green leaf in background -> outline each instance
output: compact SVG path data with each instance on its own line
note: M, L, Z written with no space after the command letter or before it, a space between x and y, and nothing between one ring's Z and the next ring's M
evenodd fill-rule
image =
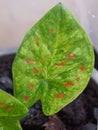
M0 91L0 118L3 117L17 118L18 119L25 116L26 115L28 111L24 104L23 104L18 100L9 94L1 90Z
M18 100L9 94L1 90L0 91L0 130L21 130L21 127L18 120L26 115L28 111L24 104L23 104Z
M18 120L17 119L3 118L4 119L0 119L0 130L22 130L22 129Z
M56 113L66 105L73 101L77 96L79 96L84 89L86 87L91 75L94 63L94 55L92 46L88 37L84 30L82 28L73 16L68 9L66 9L63 5L59 3L54 7L40 20L29 30L24 38L20 47L17 53L13 66L14 91L15 97L19 99L22 102L28 107L29 107L35 103L36 101L40 99L42 103L43 110L46 115L50 115Z

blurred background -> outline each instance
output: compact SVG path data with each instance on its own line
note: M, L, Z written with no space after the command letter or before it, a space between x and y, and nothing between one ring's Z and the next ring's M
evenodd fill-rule
M79 21L90 37L91 40L97 52L98 52L98 42L97 44L98 38L98 1L96 0L0 0L0 54L7 53L11 52L16 51L20 44L26 32L52 7L59 2L61 2L68 8L69 8Z

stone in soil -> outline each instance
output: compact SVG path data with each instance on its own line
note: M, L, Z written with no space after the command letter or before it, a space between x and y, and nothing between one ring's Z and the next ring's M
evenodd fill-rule
M4 76L0 78L0 83L2 83L5 87L7 89L13 89L13 84L11 79L7 76Z
M4 86L5 85L0 82L0 89L4 90L5 91L6 91L6 87Z
M94 115L95 119L97 119L98 121L98 108L95 107L94 110Z
M96 125L92 123L89 123L85 125L80 129L83 130L97 130L97 126Z

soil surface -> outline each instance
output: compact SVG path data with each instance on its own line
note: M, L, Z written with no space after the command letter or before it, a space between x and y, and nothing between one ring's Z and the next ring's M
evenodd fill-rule
M56 114L51 116L45 116L42 111L41 102L39 101L30 108L29 111L28 115L25 118L21 119L21 123L23 130L97 130L97 125L96 127L98 115L98 90L94 84L92 80L90 80L88 85L87 87L81 95L74 101L65 107L60 111ZM11 69L15 54L11 54L13 55L4 56L0 57L0 89L2 89L7 92L13 95L13 87L12 74Z

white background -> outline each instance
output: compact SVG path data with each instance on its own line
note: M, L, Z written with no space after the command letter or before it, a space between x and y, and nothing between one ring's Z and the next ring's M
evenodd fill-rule
M80 23L86 30L91 39L94 46L96 46L97 50L98 50L98 9L98 0L0 0L0 51L4 51L4 50L8 51L8 50L17 48L20 44L23 38L23 37L27 31L51 8L56 4L59 2L61 2L66 5L65 6L71 10L73 14L77 17Z

